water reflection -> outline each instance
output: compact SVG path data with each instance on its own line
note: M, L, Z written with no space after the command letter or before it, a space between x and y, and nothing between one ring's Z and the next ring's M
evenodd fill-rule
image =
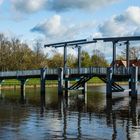
M74 127L77 127L77 139L81 139L82 134L81 129L81 113L83 109L85 102L84 97L86 97L81 95L80 97L76 96L70 96L72 97L64 96L58 96L58 107L59 113L63 121L63 131L62 135L64 139L65 139L69 138L67 137L69 129L68 130L69 120L69 114L70 116L69 112L70 114L69 110L76 110L74 109L78 110L77 117L77 125ZM74 103L73 100L76 100Z
M126 128L125 132L126 130L125 134L126 132L126 137L128 140L131 139L131 132L133 127L138 126L140 125L139 120L140 113L138 112L137 105L137 100L135 99L126 100L130 102L128 102L128 106L121 106L116 108L118 109L114 109L114 108L118 102L124 101L124 99L123 98L119 98L115 99L110 99L106 100L106 117L107 125L110 126L111 126L112 123L113 130L112 139L117 139L118 134L119 135L117 131L117 121L119 117L123 122L122 123ZM126 123L124 122L125 120L126 122Z
M21 104L25 104L26 102L26 96L25 92L21 92L20 101Z
M112 99L106 99L104 93L99 92L94 92L91 90L84 96L78 93L70 93L69 96L58 96L54 90L52 91L48 89L46 95L43 94L39 94L39 90L32 90L27 91L26 96L22 96L22 94L19 94L19 91L4 91L3 96L0 100L0 132L1 134L0 139L8 139L7 136L15 136L15 140L17 138L28 139L30 135L33 135L34 139L45 139L43 138L52 139L89 139L110 139L114 140L119 139L127 139L138 138L140 135L139 129L140 123L140 107L139 100L130 99L129 97L116 97ZM14 128L13 132L10 130Z
M63 121L63 138L67 140L68 130L69 121L68 120L70 116L69 111L77 111L77 127L76 125L74 126L78 128L77 129L77 139L81 139L83 134L82 133L82 113L88 113L89 115L87 119L91 120L92 116L93 112L94 114L95 112L98 117L102 116L106 116L106 122L107 126L112 128L112 140L118 139L119 135L120 135L117 129L118 125L117 124L117 120L122 121L121 123L124 125L126 130L125 131L126 138L129 139L131 138L130 133L132 126L139 126L139 113L137 110L137 100L133 99L129 100L130 99L125 100L124 97L120 97L113 99L107 99L106 101L106 105L103 105L104 101L103 95L98 93L96 94L94 94L93 98L88 98L88 102L86 101L84 100L87 100L87 97L81 95L81 96L75 95L77 96L71 96L66 98L66 96L58 96L58 104L59 116ZM88 103L86 105L85 101L86 102ZM54 107L54 103L52 106ZM52 104L48 105L51 106L51 105ZM132 123L132 124L129 123L133 122ZM124 122L125 120L125 124Z

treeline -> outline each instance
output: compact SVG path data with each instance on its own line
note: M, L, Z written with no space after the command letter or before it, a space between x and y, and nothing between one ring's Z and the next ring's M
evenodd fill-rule
M52 57L48 57L48 54L45 54L44 52L41 44L40 41L36 41L33 46L33 49L30 48L27 44L22 42L18 39L15 38L11 39L6 38L3 34L0 34L0 71L15 70L21 70L34 69L38 69L44 67L54 68L55 67L63 67L63 55L57 52L58 51L53 52L53 53ZM91 57L86 51L82 51L81 58L82 60L81 65L82 67L97 66L108 66L107 60L106 62L103 52L102 54L99 50L93 50ZM77 59L74 55L70 54L69 54L67 59L68 59L67 63L68 67L77 67Z

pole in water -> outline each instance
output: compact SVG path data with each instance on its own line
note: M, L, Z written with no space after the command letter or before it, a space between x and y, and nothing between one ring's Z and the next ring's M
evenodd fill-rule
M63 68L58 68L58 95L62 95L63 93Z
M83 86L82 93L84 96L87 92L87 83L85 81L83 85L82 88Z
M68 91L69 93L68 88L70 87L69 74L69 69L67 67L65 75L65 97L69 96L68 95Z
M46 75L46 70L47 69L43 68L41 70L41 78L40 76L41 80L41 94L45 94L45 85L46 79L45 81Z
M25 85L27 81L27 79L19 79L21 84L21 88L20 86L21 90L21 100L24 101L25 101Z
M132 67L131 70L131 78L130 82L131 92L131 98L137 98L138 86L138 67Z
M109 67L107 69L107 77L106 90L106 97L108 98L112 98L112 69L113 68Z
M41 109L40 114L43 115L45 104L45 95L46 89L45 89L46 75L46 69L45 68L41 68L41 74L40 78L41 82L40 81L41 86L40 84L41 89L40 94L40 101Z

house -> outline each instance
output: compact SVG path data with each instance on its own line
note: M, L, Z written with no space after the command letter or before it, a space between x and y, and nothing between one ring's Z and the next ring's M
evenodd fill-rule
M126 60L116 60L115 62L115 66L118 67L126 67L127 65L127 64ZM134 66L140 67L140 59L136 59L134 60L130 60L130 64L129 62L130 66L129 64L130 68L132 66L136 67ZM110 66L113 66L113 62L112 62Z

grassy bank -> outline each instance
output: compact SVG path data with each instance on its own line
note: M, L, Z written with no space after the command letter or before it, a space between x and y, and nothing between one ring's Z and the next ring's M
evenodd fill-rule
M16 86L20 85L20 81L16 80L4 80L4 83L3 81L2 86ZM26 83L27 86L38 85L40 85L40 79L29 79ZM93 78L87 82L89 83L87 84L99 84L104 83L98 78L95 77ZM46 80L46 85L50 86L49 85L51 86L52 85L57 85L57 81L55 80ZM71 83L75 83L75 81L71 81Z

